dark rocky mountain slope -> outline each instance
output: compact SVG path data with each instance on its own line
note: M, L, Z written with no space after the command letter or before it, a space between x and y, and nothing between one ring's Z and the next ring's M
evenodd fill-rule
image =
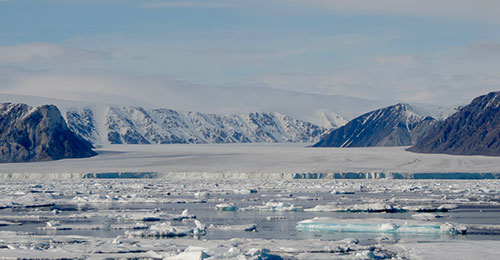
M424 117L416 113L411 106L404 104L398 104L370 112L362 115L352 120L345 125L331 132L320 141L313 146L316 147L364 147L387 146L404 146L411 145L429 130L437 121L431 117Z
M428 132L422 139L409 149L409 151L428 153L443 153L459 155L500 155L500 92L493 92L476 98L468 105L460 109L454 114L445 120L439 123L433 130Z
M79 137L70 130L67 125L58 108L53 105L46 105L34 108L24 104L4 103L0 105L0 162L25 162L55 160L66 158L76 158L89 157L97 154L92 149L92 144Z

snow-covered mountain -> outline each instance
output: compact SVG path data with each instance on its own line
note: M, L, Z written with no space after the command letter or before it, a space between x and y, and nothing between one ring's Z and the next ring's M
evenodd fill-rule
M75 108L67 110L66 115L69 127L80 136L93 143L130 144L155 144L178 143L243 143L266 142L316 142L326 133L327 129L311 123L295 119L289 116L275 112L259 112L236 115L229 115L207 114L196 112L182 112L169 109L146 109L142 107L130 106L109 106L103 111L88 108Z
M0 162L25 162L55 160L65 158L76 158L89 157L97 154L91 150L92 144L78 137L74 132L70 131L59 110L55 105L45 105L38 107L32 107L28 105L20 103L0 103Z
M333 112L327 111L322 111L321 114L321 120L320 125L329 129L336 129L348 123L348 120L341 116Z
M317 147L359 147L382 146L402 146L411 145L423 135L438 121L433 118L421 116L408 104L398 104L373 111L362 115L352 120L345 125L331 132L320 141L313 146Z

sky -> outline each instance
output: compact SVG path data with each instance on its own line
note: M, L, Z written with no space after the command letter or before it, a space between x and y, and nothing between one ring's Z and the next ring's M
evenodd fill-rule
M476 96L500 89L500 2L494 0L292 0L0 0L0 93L32 95L68 99L143 102L155 101L157 106L166 106L179 100L179 95L168 95L178 89L189 104L189 95L229 89L231 93L266 90L262 93L301 93L309 95L342 96L381 101L385 103L406 102L450 105L466 103ZM204 101L198 97L195 102L222 102L215 97ZM231 97L245 99L245 93Z

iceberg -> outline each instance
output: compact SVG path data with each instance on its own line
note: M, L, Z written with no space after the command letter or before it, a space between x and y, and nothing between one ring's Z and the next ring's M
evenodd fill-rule
M465 226L456 225L452 223L446 223L444 224L428 222L409 222L404 220L392 219L349 219L321 218L315 218L298 222L296 229L303 231L317 231L340 232L378 233L405 234L465 234L466 230Z

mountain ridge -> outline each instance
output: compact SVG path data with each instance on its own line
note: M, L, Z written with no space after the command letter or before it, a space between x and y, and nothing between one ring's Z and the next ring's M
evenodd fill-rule
M475 98L471 103L461 108L454 114L438 124L437 126L412 147L408 149L409 151L425 153L444 153L458 155L489 155L500 156L500 91L490 93Z
M92 143L107 142L114 144L146 144L185 143L243 143L266 142L315 142L329 130L312 123L295 119L289 116L276 112L254 112L246 114L230 115L207 114L198 112L182 112L166 108L152 109L147 109L137 106L108 106L103 117L105 122L98 122L96 112L89 108L82 108L69 109L66 114L69 126L76 133Z
M411 106L403 103L400 103L395 105L375 110L364 114L350 121L345 125L332 131L317 143L312 146L317 147L362 147L385 146L405 146L410 145L431 127L437 120L431 117L425 117L417 114Z
M54 160L68 158L81 158L94 156L96 153L92 151L92 144L79 137L69 129L58 108L53 105L45 105L37 107L32 107L25 104L0 103L0 162L4 163L9 162L26 162Z

